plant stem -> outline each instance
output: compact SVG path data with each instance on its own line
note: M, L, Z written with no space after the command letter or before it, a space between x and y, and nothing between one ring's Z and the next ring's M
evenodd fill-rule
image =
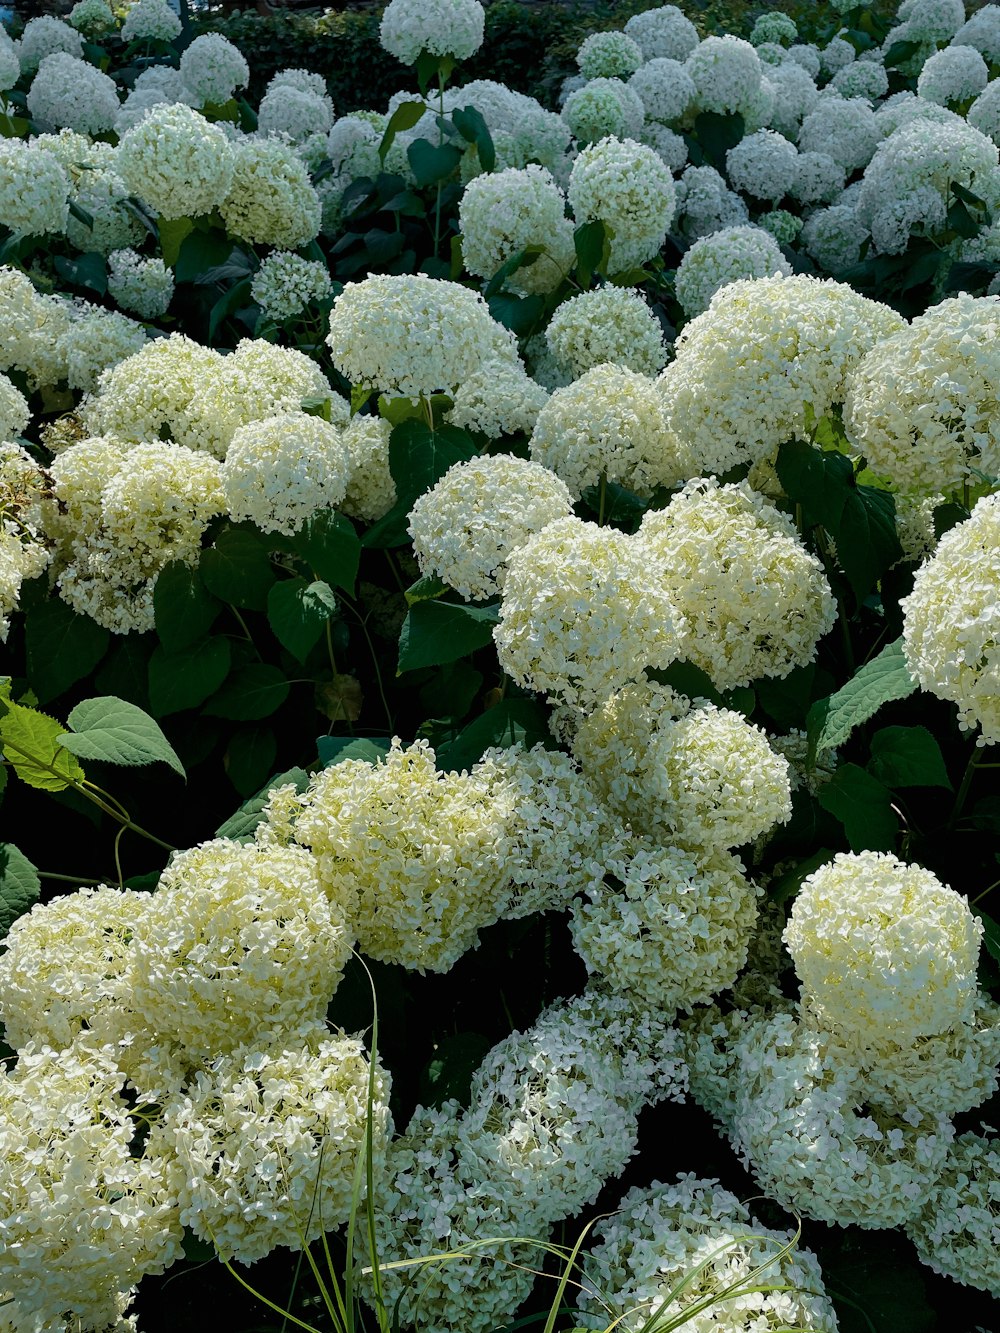
M602 471L599 484L599 502L598 523L599 527L604 525L605 513L607 494L607 476L606 472Z
M976 770L978 766L978 760L980 752L977 746L973 751L966 768L958 791L948 824L948 828L953 828L964 806Z
M85 886L92 887L96 887L100 885L102 881L87 878L52 872L47 872L39 870L37 872L40 878L54 880L74 884L80 887Z

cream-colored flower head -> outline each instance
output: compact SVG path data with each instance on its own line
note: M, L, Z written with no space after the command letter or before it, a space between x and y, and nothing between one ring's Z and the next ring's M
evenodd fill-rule
M730 283L741 280L789 275L792 271L776 240L760 226L741 225L723 228L697 240L683 256L675 277L677 298L688 318L693 318L707 310L715 294Z
M671 173L653 149L629 139L606 137L582 150L573 165L568 192L569 201L578 224L596 220L603 222L612 232L611 271L623 270L650 259L659 251L675 214L676 192Z
M456 390L452 407L448 413L448 420L462 428L482 434L492 441L504 435L522 434L529 436L534 429L539 413L549 399L548 390L528 376L519 361L493 360L468 376Z
M18 139L2 139L0 143L0 223L16 235L37 236L65 231L68 216L68 202L71 189L69 177L55 156L43 149L33 147Z
M458 284L421 275L395 277L378 275L347 285L333 306L327 340L335 366L352 384L367 386L391 397L402 396L414 400L441 391L453 396L466 378L490 360L499 359L510 362L517 358L513 336L493 319L482 296Z
M226 227L233 235L254 245L269 245L283 249L294 250L306 245L319 234L322 207L306 166L294 149L277 139L256 139L239 142L233 150L233 170L230 189L219 205Z
M510 555L499 620L494 632L500 663L522 686L582 707L591 707L625 684L641 677L647 666L666 667L678 656L685 623L662 586L662 575L631 537L569 516L553 522Z
M976 972L983 926L972 914L965 899L919 866L907 865L890 854L867 852L855 854L841 853L803 881L783 937L801 982L803 1002L831 1029L860 1035L875 1033L898 1044L946 1031L968 1016L977 992Z
M661 326L649 306L639 293L630 288L608 285L572 297L557 308L545 331L546 340L553 355L577 377L601 364L613 363L644 376L656 376L666 363L667 351Z
M423 51L438 56L451 56L460 61L467 59L482 45L484 34L485 12L479 0L390 0L383 13L380 28L380 41L385 50L405 64L414 64Z
M384 516L397 500L396 486L389 467L388 446L392 428L388 421L380 417L358 414L342 430L341 440L350 460L350 472L342 507L345 514L371 523Z
M996 617L997 600L1000 595L1000 497L995 494L979 500L970 518L944 534L933 555L917 570L912 593L900 603L904 614L903 645L908 670L922 689L957 705L959 726L967 731L980 727L979 745L1000 743L1000 637Z
M908 1222L905 1232L915 1245L919 1258L934 1271L965 1285L984 1290L1000 1300L1000 1202L997 1191L997 1181L1000 1176L1000 1146L995 1140L971 1132L961 1135L953 1144L931 1193L919 1214Z
M435 574L467 600L486 600L502 591L509 555L549 523L572 514L572 497L558 477L542 465L508 455L493 455L456 463L411 509L408 529L422 574Z
M511 258L529 246L541 247L542 253L510 274L505 283L513 290L523 293L546 293L562 282L575 262L572 226L565 214L565 196L548 171L537 164L519 170L511 168L477 176L467 185L459 206L463 262L470 273L488 280Z
M228 194L233 181L234 152L225 132L182 103L165 103L152 107L142 120L123 135L116 157L117 169L129 190L140 197L152 210L167 220L204 214L219 206Z
M317 510L337 507L343 500L352 463L338 427L304 412L293 412L253 422L236 430L220 471L230 515L237 523L248 519L263 531L292 535Z

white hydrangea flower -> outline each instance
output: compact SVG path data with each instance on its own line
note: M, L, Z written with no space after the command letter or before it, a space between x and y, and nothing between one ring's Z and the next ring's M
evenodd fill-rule
M897 10L897 19L905 28L904 36L907 40L938 44L947 42L955 36L966 20L964 0L901 0Z
M34 459L19 444L0 442L0 642L5 641L9 630L9 615L17 609L23 582L39 576L47 567L51 559L47 530L51 523L53 505L48 496L48 479ZM27 403L5 376L0 381L0 414L7 429L0 434L9 436L21 433L28 420Z
M108 257L108 292L120 306L146 320L157 319L166 312L174 293L174 276L159 257L147 258L130 249L115 249Z
M957 705L959 726L965 730L980 729L977 746L1000 743L1000 644L995 613L1000 577L998 534L1000 530L1000 497L994 494L980 499L969 519L944 534L933 555L917 570L912 593L900 603L904 613L903 644L908 670L922 689Z
M1000 145L1000 80L992 80L969 107L967 115L968 123L992 140L995 144Z
M219 206L227 195L233 180L234 154L225 132L185 105L172 103L153 106L140 122L126 131L118 147L116 166L127 187L162 217L169 220L201 215Z
M994 64L1000 62L1000 8L997 4L989 3L970 15L956 33L951 44L956 47L963 45L970 46L980 52L989 63Z
M672 175L653 150L633 141L608 137L582 150L573 164L568 191L569 201L578 224L594 220L602 221L612 232L611 269L621 270L646 261L659 252L675 213L676 193Z
M624 32L639 45L647 61L657 58L669 58L683 63L699 43L699 35L694 25L678 6L668 5L644 11L629 18L624 26Z
M688 161L688 145L684 137L657 121L647 121L640 137L641 143L653 149L671 172L682 171Z
M1000 299L963 294L939 303L905 327L880 340L856 368L845 401L845 425L851 442L877 473L889 477L898 489L919 494L957 490L978 472L1000 477L1000 427L996 413L997 353L995 340L1000 329Z
M414 401L440 390L453 396L466 377L496 358L510 363L517 357L514 336L494 321L482 296L458 284L421 275L395 277L378 275L347 285L331 310L328 342L335 367L354 385L364 385L390 396L405 396Z
M869 234L868 229L861 223L855 210L847 206L833 206L816 210L806 219L801 233L802 243L807 252L820 268L835 277L839 277L861 260L861 248Z
M792 269L772 235L759 226L746 225L720 229L696 241L683 256L675 277L677 299L689 319L701 314L709 307L716 293L731 283L741 280L791 275Z
M631 1188L610 1220L602 1220L593 1231L597 1243L585 1260L585 1279L578 1298L581 1326L601 1330L614 1318L625 1333L636 1333L650 1320L681 1319L686 1308L693 1310L686 1323L709 1330L793 1328L818 1333L837 1333L837 1317L824 1289L820 1266L811 1251L789 1247L793 1234L763 1228L733 1195L718 1187L718 1182L681 1174L674 1185L655 1182L648 1188Z
M798 153L795 146L774 131L765 129L749 135L727 153L726 164L729 180L734 187L755 198L766 200L775 205L784 195L791 193L796 180L798 167Z
M572 498L564 483L553 472L537 463L502 454L455 463L436 484L416 501L410 513L408 530L414 544L414 553L423 575L436 575L468 600L483 600L498 595L504 586L508 556L549 523L572 514Z
M976 970L983 926L972 914L965 899L939 881L932 873L885 853L866 852L854 854L842 853L803 881L783 937L801 982L803 1001L830 1030L860 1036L877 1031L881 1038L904 1044L922 1036L945 1032L967 1017L977 992Z
M637 92L628 84L616 78L594 78L569 94L562 109L561 115L572 134L582 144L592 144L609 137L634 140L642 131L645 114L643 104Z
M121 177L115 171L102 168L80 171L71 200L89 215L93 222L90 226L71 214L67 220L66 236L76 248L84 252L97 252L104 255L140 244L146 234L143 223L126 209L125 202L130 192Z
M646 498L659 486L672 485L690 475L694 460L674 432L666 427L660 394L653 380L617 364L604 363L589 370L567 386L555 390L540 411L530 441L530 458L555 472L564 481L575 500L604 479L615 482Z
M464 774L438 772L434 752L424 740L404 748L397 738L382 765L346 759L313 777L296 822L296 838L312 850L327 892L356 894L355 918L359 949L367 956L418 971L445 972L478 941L479 931L499 919L506 898L505 867L510 811L492 797L486 783Z
M939 124L953 125L962 123L962 118L946 108L908 91L903 91L890 96L876 112L876 121L881 137L885 139L902 125L916 119L924 119Z
M545 331L545 337L554 356L577 377L604 363L612 363L645 376L655 376L664 366L668 355L662 328L643 297L633 289L608 285L582 293L563 302L556 310Z
M574 902L569 923L574 945L590 973L600 975L603 984L638 1007L668 1016L680 1008L686 1012L732 984L746 962L749 940L757 915L758 889L745 877L741 863L726 851L690 852L638 838L634 844L605 855L605 882L587 889L587 902Z
M249 1265L280 1245L297 1251L327 1230L345 1225L351 1213L355 1172L370 1129L375 1176L380 1176L391 1122L388 1106L390 1077L378 1064L372 1072L361 1040L316 1024L281 1029L270 1043L258 1038L197 1072L186 1093L170 1102L161 1123L153 1130L153 1144L170 1155L182 1222L215 1248L220 1258ZM370 1123L367 1102L371 1076L373 1097Z
M258 134L265 137L271 134L284 135L293 143L301 143L313 134L327 135L333 126L333 106L328 96L321 96L284 84L269 87L258 108Z
M321 74L300 68L285 68L276 72L270 80L265 91L265 95L279 87L291 87L299 91L308 92L319 97L329 97L325 79Z
M384 49L404 64L413 65L423 51L441 57L450 56L459 61L467 59L479 49L484 39L485 12L478 0L390 0L382 16L380 27L380 40Z
M117 23L107 0L77 0L68 16L69 23L79 31L91 39L98 40L116 32Z
M797 141L803 117L813 109L819 98L819 92L813 79L808 72L793 60L787 59L782 64L768 71L768 79L775 91L775 107L769 122L770 127L792 142Z
M146 331L141 325L121 313L94 306L84 306L73 311L73 318L57 344L57 353L65 368L65 377L70 388L88 391L96 388L102 372L140 351L146 341Z
M179 17L165 0L138 0L128 8L121 30L121 39L127 43L139 40L170 41L181 33L182 25Z
M69 326L72 307L70 303L37 292L26 274L8 267L0 267L0 296L4 317L0 324L0 371L18 370L24 375L32 388L56 383L65 375L65 366L60 363L57 350L59 339Z
M356 114L341 116L331 127L327 136L327 154L333 168L334 178L345 185L360 176L376 177L382 168L378 155L378 150L385 130Z
M593 32L585 38L575 56L582 75L587 79L606 78L628 79L643 63L644 55L640 45L624 32L613 30Z
M219 33L212 32L199 35L185 48L180 57L179 70L182 83L194 98L198 106L224 104L249 82L249 66L239 49Z
M559 285L576 262L572 226L565 214L565 195L545 168L531 164L523 169L507 169L475 177L466 187L459 206L463 261L468 272L485 279L490 278L509 260L528 246L541 247L543 252L508 276L506 285L521 293L546 293Z
M676 187L678 230L688 241L693 241L726 227L742 225L749 221L749 210L741 197L728 188L724 179L712 166L692 167L685 170Z
M750 43L734 36L708 36L688 57L686 63L687 72L695 84L698 110L724 114L748 111L760 91L763 72L759 56Z
M789 763L769 745L767 736L738 713L701 701L694 705L667 688L644 681L624 687L579 722L572 743L573 752L601 800L624 823L630 823L636 832L689 849L734 848L754 840L791 816Z
M780 246L790 246L795 240L801 231L803 224L802 219L783 209L775 209L761 215L758 220L758 225L774 237Z
M291 252L278 250L266 256L252 281L250 294L267 316L278 322L302 315L310 304L325 300L332 292L332 283L325 264L305 259Z
M959 1136L951 1147L938 1179L920 1213L907 1222L906 1233L916 1247L919 1258L933 1270L965 1285L989 1292L995 1298L1000 1298L1000 1202L997 1191L997 1181L1000 1176L1000 1145L994 1140L970 1132Z
M970 45L957 45L936 52L924 65L918 78L917 91L919 96L943 106L955 103L964 103L978 96L986 87L989 81L989 72L983 56Z
M22 435L31 415L26 398L6 375L0 374L0 441L10 441Z
M803 275L736 281L716 293L708 310L688 323L677 340L674 360L658 378L669 426L696 455L703 470L722 474L738 463L769 458L785 439L809 439L805 408L810 405L818 419L845 399L849 378L873 346L903 326L902 318L888 307L862 297L844 284Z
M800 153L797 160L795 176L790 191L791 196L804 204L813 204L835 200L843 190L846 178L844 168L827 153L810 151Z
M280 346L263 339L242 339L232 354L214 362L222 379L221 391L207 375L203 402L198 389L189 411L193 417L203 412L210 413L218 399L220 412L228 407L225 394L236 405L237 417L232 427L300 410L304 400L319 399L328 402L332 424L345 427L350 419L350 407L346 400L333 391L323 371L311 357L295 348Z
M381 417L359 414L343 427L341 441L349 459L350 469L345 495L341 507L344 513L367 522L373 522L384 516L396 503L397 494L388 459L388 446L392 428L391 423Z
M873 105L888 93L888 74L881 62L870 60L856 60L837 71L828 86L846 99L861 99Z
M493 631L501 665L520 685L583 707L592 706L623 685L640 677L647 666L665 667L677 657L685 624L660 586L659 570L651 567L636 543L622 533L568 516L549 525L510 555L498 627Z
M2 139L0 143L0 224L8 228L16 235L36 236L65 230L68 214L68 203L71 187L69 177L54 155L42 149L30 146L18 139Z
M849 174L868 165L881 138L874 112L865 99L828 97L822 99L803 119L798 141L800 153L819 152L831 157Z
M295 533L316 510L336 507L343 501L351 465L339 427L304 412L292 412L249 423L235 431L220 472L230 515L236 522L251 521L263 532Z
M628 85L640 98L644 108L646 119L666 124L678 121L682 118L696 95L695 85L686 68L680 61L660 57L648 61L632 74Z
M787 50L787 60L800 66L814 80L818 78L823 67L820 51L816 45L811 43L795 43ZM849 43L845 43L850 53L850 58L854 59L854 52Z
M455 392L453 403L446 416L449 421L464 429L482 434L492 441L509 434L532 434L539 414L549 398L548 390L529 377L521 365L494 359L469 376Z
M233 172L230 188L220 207L226 227L234 235L254 245L268 245L293 250L306 245L318 235L321 221L321 204L305 164L290 146L276 139L249 140L236 144L233 153Z
M87 62L62 52L55 52L42 60L27 94L27 106L34 120L59 128L66 127L81 133L91 135L112 129L119 111L118 93L114 80Z
M54 53L63 52L77 58L83 57L83 40L81 34L67 23L51 15L44 15L29 19L16 46L22 75L34 75L44 57Z
M0 39L0 92L6 92L16 84L20 76L21 66L17 48L4 29Z

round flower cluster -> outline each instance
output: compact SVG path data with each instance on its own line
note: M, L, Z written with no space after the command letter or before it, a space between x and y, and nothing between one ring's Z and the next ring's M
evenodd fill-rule
M629 80L629 86L641 99L647 120L668 124L682 118L695 96L695 86L686 69L679 61L663 58L658 58L649 61L640 67Z
M62 52L77 58L83 58L83 40L80 33L68 24L54 16L44 15L28 20L17 47L21 73L25 75L33 75L44 58L50 54Z
M389 466L388 447L392 427L388 420L358 413L342 430L341 442L348 456L350 467L346 491L341 507L344 513L367 522L373 522L384 516L398 500L395 485Z
M989 80L989 72L986 63L980 53L970 46L958 45L938 51L926 61L918 78L917 89L919 96L942 106L948 106L955 103L965 103L977 97L986 87Z
M91 1022L100 1007L120 1000L126 988L125 974L130 940L138 932L151 896L100 885L97 889L86 888L35 907L14 922L5 940L5 951L0 960L0 1015L8 1043L20 1051L33 1040L59 1050L69 1047L80 1031Z
M677 185L676 190L679 230L684 237L693 241L722 228L746 223L750 217L746 203L738 195L729 189L721 175L713 167L687 167Z
M501 454L455 463L435 485L417 500L410 513L408 530L414 545L414 553L423 575L436 575L468 600L485 600L502 592L509 555L549 523L572 514L572 498L565 484L552 472L540 464Z
M680 62L685 61L698 45L700 40L695 26L677 6L668 5L638 13L629 18L624 27L625 33L639 45L647 61L657 58L667 58Z
M568 385L555 390L540 411L530 441L530 458L555 472L564 481L575 500L603 480L619 483L641 496L649 497L658 486L674 484L689 475L694 463L666 425L660 395L653 380L618 365L602 363Z
M809 406L818 419L844 400L848 378L873 346L904 326L901 317L886 306L862 297L845 284L800 275L733 282L716 294L708 310L687 324L676 343L676 357L659 378L668 424L694 450L703 470L722 474L738 464L771 456L784 440L807 437L806 410Z
M868 230L858 217L856 210L845 204L814 210L804 222L801 234L803 246L820 268L835 276L841 275L860 261L862 246L869 236Z
M11 441L22 434L30 419L30 412L26 398L7 376L0 374L0 441Z
M842 853L805 879L794 902L784 939L802 986L803 1003L831 1030L864 1037L870 1031L902 1045L922 1036L945 1032L967 1017L977 992L976 970L983 926L972 914L965 899L918 866L908 866L890 854L867 852L855 854Z
M726 162L729 179L734 187L753 197L776 204L783 196L792 192L797 178L798 164L798 152L794 145L782 136L771 130L760 130L745 138L727 153Z
M964 0L901 0L897 10L897 18L901 26L896 38L917 42L937 44L947 42L954 37L965 22L965 9Z
M835 74L829 86L846 99L861 99L873 105L886 95L888 88L888 73L879 62L868 60L859 60L850 63Z
M637 544L620 532L568 517L548 525L510 556L499 621L494 633L500 664L520 685L583 707L591 706L644 672L646 667L667 667L678 655L685 624L662 587L662 576Z
M338 427L305 412L292 412L253 422L236 430L220 471L229 513L236 523L249 520L263 532L295 533L316 510L337 507L344 498L350 470L350 459Z
M0 324L0 370L7 371L14 369L22 373L32 388L57 383L66 373L58 353L59 340L69 327L71 303L38 293L26 274L8 267L0 267L0 295L4 316Z
M593 144L610 136L622 139L636 139L643 128L644 112L642 101L630 85L613 78L593 79L571 92L562 109L562 118L580 144Z
M579 722L572 745L584 773L607 808L642 834L664 839L685 848L730 848L749 843L789 817L791 810L788 762L771 748L764 733L738 713L701 701L694 705L667 688L646 681L626 686Z
M389 1077L378 1065L372 1071L361 1041L317 1024L283 1031L275 1042L247 1044L198 1071L185 1094L171 1101L152 1135L154 1144L171 1158L171 1177L177 1190L181 1223L214 1247L220 1259L250 1264L280 1245L300 1249L325 1231L345 1225L351 1215L356 1164L371 1133L372 1161L380 1174L391 1124L388 1106ZM370 1080L372 1093L370 1121L367 1107Z
M508 811L492 798L485 784L465 774L438 772L433 751L423 740L405 748L396 739L381 766L346 759L313 777L296 822L296 837L313 851L326 890L356 895L355 917L359 949L368 956L419 971L445 972L476 943L479 930L496 921L503 910Z
M783 246L792 244L803 228L803 220L783 209L775 209L767 213L762 214L758 220L758 225L774 237L778 244Z
M325 264L305 259L289 251L275 251L266 257L252 280L251 295L268 317L278 323L301 315L310 304L324 300L332 294L332 284Z
M180 34L182 27L180 19L165 0L137 0L129 8L121 29L121 37L124 42L129 43L136 40L171 41Z
M73 308L73 317L57 343L57 353L64 368L64 376L70 388L90 391L96 389L101 372L138 352L146 344L146 333L142 326L121 313L91 306Z
M728 1131L767 1197L805 1216L834 1224L884 1229L902 1225L919 1214L943 1168L955 1132L948 1118L911 1105L903 1116L865 1104L864 1078L844 1062L841 1051L829 1050L824 1035L797 1022L793 1014L751 1018L735 1044L733 1119Z
M65 231L68 214L68 204L71 187L69 177L54 155L42 149L31 146L18 139L2 139L0 143L0 223L16 235L32 236Z
M826 1294L818 1262L809 1250L792 1249L792 1235L763 1228L734 1195L719 1187L718 1181L680 1175L675 1183L630 1189L611 1218L600 1221L592 1233L596 1243L585 1260L585 1278L578 1300L581 1327L604 1330L612 1321L626 1333L637 1333L650 1321L680 1320L687 1308L694 1326L709 1329L794 1329L820 1333L837 1333L837 1318Z
M794 43L798 36L798 29L793 19L780 11L769 11L756 19L750 37L751 44L758 47L766 43L775 43L783 46Z
M240 425L299 410L304 399L321 399L328 403L333 424L340 426L346 425L350 418L350 405L332 390L322 370L311 357L293 348L280 346L263 339L244 339L238 344L234 354L218 358L224 386L236 400Z
M583 149L573 164L568 191L569 200L578 224L595 220L603 222L612 232L611 267L615 270L624 269L652 258L660 249L675 213L675 187L669 170L653 150L639 143L610 137Z
M902 600L904 654L909 672L924 690L957 705L959 726L966 730L981 729L977 745L1000 744L1000 639L995 612L1000 584L1000 496L992 495L979 499L970 518L944 534L933 556L917 570L912 593Z
M219 206L229 192L233 179L233 151L225 132L184 104L168 103L152 107L142 120L124 134L116 153L116 168L130 192L136 194L156 213L168 220L204 214Z
M987 4L969 16L956 33L951 44L954 48L963 45L970 46L980 52L989 63L994 64L1000 62L1000 16L997 4Z
M729 114L749 111L760 91L763 72L758 54L749 43L733 36L711 36L702 41L687 59L686 68L695 85L699 110L721 114Z
M582 43L577 53L576 60L584 79L609 78L628 79L644 62L643 51L636 41L624 32L612 30L592 33Z
M805 549L792 522L744 483L720 486L712 479L696 479L687 484L666 509L645 514L637 538L661 572L662 589L684 617L686 629L680 654L706 672L719 690L745 686L762 677L785 677L791 670L814 660L818 641L831 629L836 617L836 604L819 560Z
M780 66L768 70L768 79L775 92L775 107L769 126L791 142L797 140L803 118L815 106L819 96L814 80L802 67L791 60L785 60Z
M967 115L968 123L992 140L996 144L1000 144L1000 81L993 80L975 100L969 108Z
M527 375L520 363L495 360L487 363L468 377L455 392L453 405L448 414L448 420L459 427L485 435L491 441L509 434L531 435L539 414L549 397L548 391Z
M875 345L853 374L845 403L844 419L849 438L874 471L889 478L896 488L917 494L957 490L980 471L994 477L1000 475L1000 422L997 415L998 337L1000 330L1000 298L962 295L943 301Z
M220 33L206 33L196 37L182 52L179 65L181 81L198 106L224 104L232 98L237 90L245 87L249 81L249 66L239 50Z
M440 390L453 396L467 377L495 358L510 362L517 356L513 336L493 319L481 295L453 282L416 275L399 277L375 276L347 285L332 307L328 342L335 367L354 385L364 385L389 396L404 396L414 401Z
M89 215L92 220L90 227L71 214L67 221L66 234L72 245L84 252L95 251L104 255L140 244L145 233L144 225L125 207L129 192L123 180L115 171L95 167L81 172L72 195L72 202Z
M589 973L600 975L603 984L635 1005L668 1016L680 1008L686 1012L733 984L746 962L750 937L757 917L758 889L745 877L741 863L726 851L692 852L646 840L638 840L604 855L605 881L587 888L587 902L576 901L571 911L570 926L573 942Z
M106 0L77 0L68 16L70 24L87 37L98 40L115 32L116 28L116 20Z
M520 266L507 277L507 285L518 292L545 293L559 285L575 262L572 227L565 215L565 197L547 169L531 164L522 170L512 168L475 177L466 187L459 206L463 261L469 273L489 279L507 262L530 246L541 250L531 262Z
M20 76L21 68L17 48L4 29L0 39L0 92L6 92L16 84Z
M630 288L609 285L572 297L557 308L545 331L545 336L553 355L577 377L604 363L611 363L645 376L655 376L663 367L668 356L661 326L641 295Z
M334 894L319 881L313 858L301 848L261 847L217 839L176 855L164 872L131 948L132 1005L150 1027L167 1033L195 1059L210 1060L270 1031L280 1033L321 1018L339 982L354 939L345 891Z
M156 319L166 312L174 293L174 275L159 257L147 258L130 249L116 249L108 256L108 292L120 306L146 320Z
M243 141L234 147L231 187L219 206L226 226L233 235L254 245L261 244L292 250L308 244L319 234L322 207L305 164L291 147L276 139Z
M27 94L27 106L34 120L59 128L66 127L83 134L93 135L112 129L119 111L118 94L115 81L87 62L62 52L55 52L42 60Z
M284 135L292 142L298 144L305 142L312 135L328 135L333 125L333 106L328 96L297 88L287 84L270 85L258 108L258 132L261 136Z
M828 155L846 172L851 173L868 165L882 138L874 112L865 99L851 98L825 97L803 119L798 142L799 152L819 152Z
M383 48L404 64L414 64L423 51L441 57L450 56L459 61L467 59L479 49L484 39L485 12L478 0L390 0L383 13L380 26L380 40Z
M951 1148L938 1178L921 1212L907 1223L906 1232L915 1245L919 1258L933 1270L963 1284L989 1292L995 1298L1000 1298L1000 1202L997 1191L997 1181L1000 1176L1000 1148L995 1141L971 1132L958 1137Z
M687 317L693 318L708 309L714 295L724 287L738 280L791 275L792 268L782 254L777 241L760 226L744 225L723 228L697 240L684 255L676 273L676 295Z

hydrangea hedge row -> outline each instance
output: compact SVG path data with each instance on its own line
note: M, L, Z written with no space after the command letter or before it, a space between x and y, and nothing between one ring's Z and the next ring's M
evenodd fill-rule
M164 0L80 0L66 21L43 17L0 39L0 741L6 841L0 844L0 1299L0 1324L16 1333L176 1328L175 1292L260 1292L264 1305L229 1310L234 1329L287 1313L306 1329L566 1329L927 1330L952 1317L987 1326L1000 1285L1000 1152L995 1145L1000 1036L994 747L1000 738L1000 339L1000 6L905 0L891 19L843 0L817 6L808 31L782 12L760 14L745 35L700 32L680 7L653 8L583 40L558 113L496 81L463 77L486 28L479 0L393 0L380 19L384 51L412 72L385 108L338 115L322 76L283 68L250 100L246 57L219 33L186 33Z

